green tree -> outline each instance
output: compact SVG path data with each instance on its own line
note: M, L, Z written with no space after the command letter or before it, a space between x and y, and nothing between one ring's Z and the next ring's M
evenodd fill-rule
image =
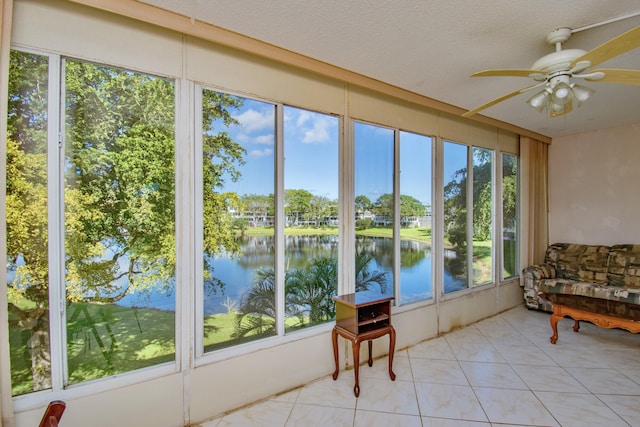
M65 109L64 218L66 289L67 303L82 302L101 303L116 302L135 291L173 292L176 257L175 253L174 90L172 81L89 63L67 60L65 64ZM47 63L44 57L12 51L10 67L7 161L7 240L8 268L14 278L8 285L10 320L12 326L29 332L28 345L31 362L32 390L50 387L48 311L49 285L48 279L47 186L57 186L57 181L47 183L47 120L58 120L47 116ZM204 118L203 165L204 251L210 255L222 250L237 250L229 209L240 204L236 194L217 192L226 176L237 180L244 150L224 132L215 132L213 123L235 124L230 111L243 105L239 98L207 91L203 95ZM222 286L213 276L212 270L205 264L205 285Z
M273 194L266 195L252 194L246 194L241 197L241 211L244 217L250 218L250 220L255 225L264 225L269 217L273 217L275 212L274 205L274 198Z
M490 240L492 230L492 171L491 150L473 148L473 155L474 159L473 166L473 223L475 240ZM450 243L459 248L465 248L467 244L467 218L467 168L461 168L454 173L451 179L444 189L444 217L448 220L445 224L445 236Z
M293 221L291 223L298 226L301 218L308 219L311 212L311 203L313 198L313 194L306 190L302 189L285 189L284 200L284 205L285 215Z
M31 389L35 391L51 387L50 379L48 277L47 160L47 135L48 65L46 57L11 51L10 56L6 154L6 227L7 271L14 278L7 283L9 319L10 328L15 331L27 330L25 362L26 372L24 377L31 376ZM19 364L17 360L11 364L14 390L20 389L19 382Z
M367 196L363 195L358 195L355 199L355 204L356 212L361 219L364 216L365 212L371 209L372 205L371 201Z
M425 207L419 200L412 196L408 195L400 194L400 207L401 223L409 223L409 220L412 219L424 216L425 212Z
M386 216L391 217L393 216L394 208L393 194L387 193L380 196L374 203L372 208L374 213L379 216Z

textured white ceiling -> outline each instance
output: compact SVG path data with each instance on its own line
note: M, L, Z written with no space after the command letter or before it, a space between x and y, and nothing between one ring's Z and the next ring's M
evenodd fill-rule
M560 27L579 28L621 17L640 14L639 0L481 0L318 0L138 0L202 21L350 70L465 109L471 109L507 93L532 84L528 78L498 77L469 78L470 73L493 68L529 68L539 58L555 50L544 41L549 31ZM553 137L640 122L640 86L605 83L588 83L596 92L583 106L564 116L552 119L528 106L525 102L533 93L526 92L483 111L482 114ZM574 33L564 47L589 50L640 24L640 15ZM640 69L640 47L602 64L597 67Z

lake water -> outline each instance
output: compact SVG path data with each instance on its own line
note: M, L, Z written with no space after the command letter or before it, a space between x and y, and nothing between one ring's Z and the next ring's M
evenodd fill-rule
M213 276L224 284L224 289L205 289L204 302L204 314L208 315L227 312L229 304L238 304L244 292L250 288L258 269L272 267L274 262L274 239L271 235L270 236L245 237L242 243L242 254L239 258L228 255L218 255L210 260L213 267ZM401 270L400 274L401 290L399 300L401 304L432 298L432 269L430 245L421 242L401 240ZM307 260L320 256L330 256L337 257L338 236L285 236L285 268L302 268ZM382 294L378 288L373 288L366 292L375 295L393 295L392 254L393 242L391 238L357 236L356 241L357 250L369 252L374 257L368 267L372 271L386 272L387 290ZM124 306L148 307L173 311L175 306L175 296L158 293L143 295L129 295L118 303ZM448 271L444 271L445 292L464 288L465 284L452 278Z

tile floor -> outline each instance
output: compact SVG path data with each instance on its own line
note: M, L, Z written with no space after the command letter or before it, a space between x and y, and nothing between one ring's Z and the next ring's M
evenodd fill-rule
M517 307L506 312L437 338L431 339L396 353L393 370L398 377L392 383L388 376L386 358L375 360L372 368L364 364L360 370L360 397L353 396L353 370L342 371L335 382L330 375L290 392L276 396L204 423L202 427L300 426L304 427L373 426L487 427L492 426L640 426L640 334L634 335L621 330L605 330L582 321L579 334L572 331L573 321L567 318L559 322L559 340L555 346L549 343L551 332L548 314Z

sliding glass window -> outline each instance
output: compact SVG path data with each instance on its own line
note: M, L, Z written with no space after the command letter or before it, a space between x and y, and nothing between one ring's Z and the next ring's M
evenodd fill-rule
M275 170L275 105L207 89L202 89L202 226L203 300L197 303L203 304L203 342L204 352L276 334L275 212L274 184Z
M393 233L394 209L394 130L360 122L354 122L354 140L355 162L354 176L355 186L356 236L355 259L355 291L367 297L393 296L393 268L394 256Z
M49 282L48 191L47 167L48 143L48 89L49 57L11 50L10 55L6 152L6 243L7 253L6 268L9 323L9 347L11 359L11 381L13 394L18 395L51 388L51 341L49 315Z
M64 69L65 83L64 206L66 299L68 383L76 383L175 360L175 239L174 86L172 81L112 67L66 59Z
M400 304L429 299L433 297L432 276L432 158L433 141L431 137L408 132L399 131L400 154L400 169L399 173L400 199Z
M8 294L13 393L17 395L106 377L175 360L175 297L174 84L170 80L103 65L11 51L7 153L7 204ZM52 58L62 67L47 65ZM50 132L59 124L63 132ZM60 102L62 109L50 108Z
M284 106L284 194L285 330L290 331L329 321L335 319L335 304L332 298L338 293L338 231L339 227L338 204L338 157L339 121L337 117L301 109Z
M472 252L473 266L473 286L492 283L494 279L493 266L494 196L494 184L493 151L483 148L473 147L473 157L472 161L473 167L473 248Z
M432 298L431 216L432 196L432 157L433 143L432 138L414 133L386 128L354 121L355 177L355 198L354 203L356 219L355 237L356 241L355 291L368 299L393 295L396 299L395 304L400 305ZM399 193L393 187L396 182Z
M502 196L503 228L502 232L503 240L503 265L502 278L506 279L519 276L519 247L520 237L519 222L519 178L518 157L514 155L506 153L502 155Z
M480 285L492 283L494 279L493 268L493 217L494 201L493 193L494 183L493 160L494 154L492 150L467 146L445 140L443 149L444 153L444 225L444 292L448 293Z

